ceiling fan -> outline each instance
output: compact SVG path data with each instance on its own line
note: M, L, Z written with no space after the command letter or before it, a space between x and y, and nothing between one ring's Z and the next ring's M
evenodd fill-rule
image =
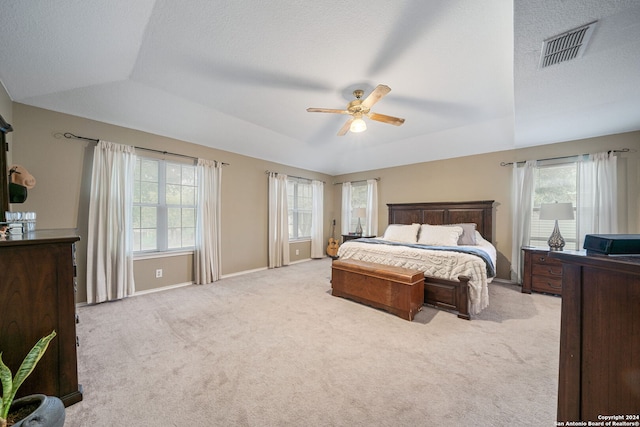
M362 116L366 116L373 120L398 126L402 125L406 119L375 113L370 111L371 107L392 90L387 85L378 85L365 100L361 99L364 93L363 90L354 90L353 93L356 99L350 102L347 106L346 110L319 108L307 108L307 112L320 112L342 114L348 114L352 116L347 121L338 132L337 136L343 136L349 131L357 133L366 130L366 124Z

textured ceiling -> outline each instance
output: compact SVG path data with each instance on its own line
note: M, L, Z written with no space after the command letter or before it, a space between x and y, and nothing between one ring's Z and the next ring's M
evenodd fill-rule
M42 2L3 0L0 18L0 79L13 101L123 126L332 175L636 130L640 129L640 2L636 0L489 1L465 0L371 0L365 3L348 0L306 1L229 1L113 0L105 1L53 0ZM371 111L407 119L401 127L367 120L368 130L360 134L336 135L348 116L306 112L306 107L345 108L355 89L363 89L366 95L380 82L393 89ZM597 19L599 23L583 58L539 70L538 64L542 40Z

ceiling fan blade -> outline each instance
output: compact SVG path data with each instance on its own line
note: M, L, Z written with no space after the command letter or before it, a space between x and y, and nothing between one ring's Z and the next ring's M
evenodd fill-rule
M385 85L378 85L370 95L362 102L361 106L365 108L369 108L369 109L383 97L390 92L391 89Z
M402 125L406 119L386 115L375 113L368 113L367 115L369 118L373 120L398 126Z
M307 108L307 112L320 112L329 113L346 114L350 114L350 112L346 110L333 109L319 108Z
M352 123L354 119L353 117L349 119L348 119L341 129L339 131L337 135L339 136L343 136L349 131L351 123Z

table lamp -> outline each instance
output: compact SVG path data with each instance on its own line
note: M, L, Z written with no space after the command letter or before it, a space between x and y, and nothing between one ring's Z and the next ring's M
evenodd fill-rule
M551 235L548 240L548 244L551 251L562 251L565 245L565 241L559 232L558 220L570 220L574 219L573 203L555 203L541 203L539 220L555 220L555 226Z

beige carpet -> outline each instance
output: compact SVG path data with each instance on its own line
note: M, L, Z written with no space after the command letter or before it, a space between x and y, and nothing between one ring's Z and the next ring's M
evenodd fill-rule
M520 287L498 283L490 285L490 307L467 322L450 313L424 307L413 322L330 294L330 259L324 259L228 278L210 285L185 287L79 309L79 377L84 389L84 401L67 408L66 426L310 426L547 426L555 424L559 340L560 298L545 295L520 293Z

